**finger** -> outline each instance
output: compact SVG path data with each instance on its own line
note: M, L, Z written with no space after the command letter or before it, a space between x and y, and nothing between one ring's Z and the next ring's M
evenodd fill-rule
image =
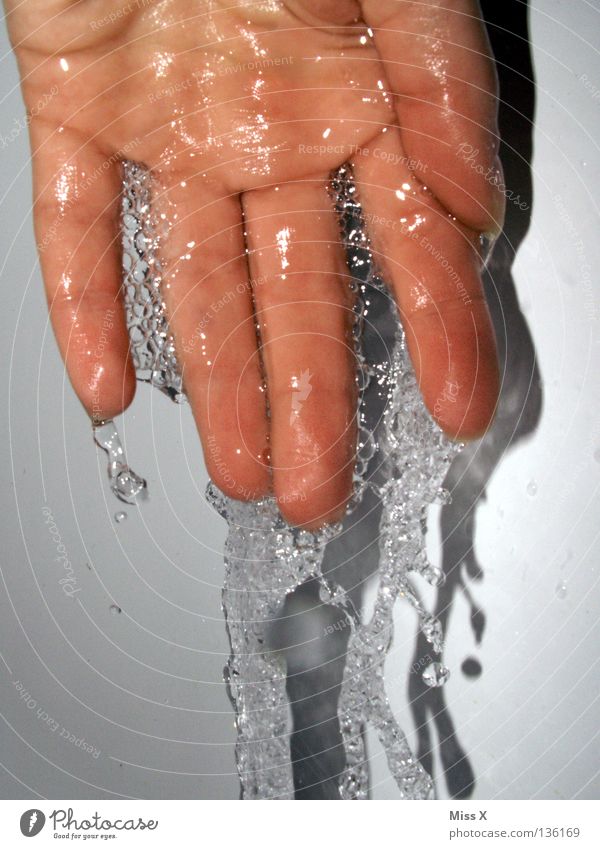
M498 158L497 95L497 79L489 42L476 0L424 0L418 3L389 0L363 0L362 7L366 22L373 28L376 46L384 64L386 76L393 93L405 152L419 166L419 176L430 188L448 210L473 229L485 232L498 232L502 227L505 199L501 166Z
M477 246L477 236L448 213L428 190L423 187L404 163L404 153L398 133L388 132L378 143L378 150L386 155L361 155L356 161L355 174L367 224L372 237L377 262L387 273L398 304L416 374L426 406L443 429L453 438L474 438L481 435L493 418L498 392L498 371L494 335L484 296L480 275L481 262Z
M34 188L34 219L37 243L53 328L74 389L94 424L109 419L123 411L132 400L135 389L135 375L128 351L129 342L121 296L121 248L119 228L119 204L121 193L120 163L90 143L84 143L78 135L66 129L59 132L34 121L31 126Z
M313 527L340 517L350 496L356 435L356 394L354 357L350 336L352 314L348 275L333 209L323 179L252 191L242 196L248 232L249 259L271 410L271 458L275 492L283 514L292 524Z
M156 210L163 210L169 222L169 230L160 251L164 269L163 291L187 393L200 434L208 473L214 482L230 497L251 501L269 490L268 435L265 396L258 352L251 289L248 279L241 208L238 196L228 196L207 188L198 177L160 174L163 190L155 199Z

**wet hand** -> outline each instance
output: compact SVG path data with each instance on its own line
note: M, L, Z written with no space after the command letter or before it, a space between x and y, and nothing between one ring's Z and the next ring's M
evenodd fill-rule
M206 0L85 0L7 0L8 25L20 68L32 143L36 234L53 325L73 385L87 412L97 421L118 415L132 400L135 384L120 296L119 213L122 159L142 161L154 176L154 207L165 228L160 244L164 293L187 392L200 433L209 474L228 495L249 500L274 490L284 514L292 523L314 526L341 516L350 493L356 435L355 359L351 341L352 301L338 227L327 190L329 171L350 160L376 255L395 295L426 406L451 437L470 438L482 434L493 416L498 390L495 342L481 287L480 234L497 232L502 222L504 197L497 155L496 78L476 1L401 3L390 0L305 0L226 3ZM107 314L113 324L101 358L96 357L98 339L106 336Z

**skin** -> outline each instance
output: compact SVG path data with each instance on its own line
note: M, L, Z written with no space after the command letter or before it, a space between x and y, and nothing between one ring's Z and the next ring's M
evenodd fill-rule
M288 521L311 528L341 517L350 493L356 432L355 364L350 335L352 301L337 223L326 188L330 170L351 161L375 253L397 301L425 404L452 438L480 437L492 419L499 390L494 339L482 291L479 233L498 233L504 213L496 120L496 77L477 3L467 0L351 0L230 2L169 0L7 0L7 20L30 116L36 234L52 322L73 387L94 422L115 417L131 403L136 385L120 301L119 203L122 159L142 161L155 175L154 203L166 226L160 245L165 300L209 474L229 496L249 500L273 491ZM108 314L113 325L101 357L96 356Z

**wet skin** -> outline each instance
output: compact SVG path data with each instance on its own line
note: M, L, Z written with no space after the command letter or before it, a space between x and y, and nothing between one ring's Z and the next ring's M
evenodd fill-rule
M347 160L352 163L375 253L397 300L425 404L449 436L466 439L481 435L493 417L498 390L495 342L480 282L479 233L497 233L502 223L504 198L497 154L496 77L477 3L466 0L414 3L391 0L236 3L178 0L7 1L8 25L20 68L25 101L30 114L36 233L53 326L75 391L94 421L120 414L133 399L135 380L120 301L119 203L122 159L142 161L155 175L154 204L165 226L159 250L164 269L164 295L209 475L231 497L252 500L272 490L290 522L312 528L341 516L350 493L356 432L355 362L350 332L352 301L338 227L327 190L329 172ZM96 354L109 314L113 325L100 358Z

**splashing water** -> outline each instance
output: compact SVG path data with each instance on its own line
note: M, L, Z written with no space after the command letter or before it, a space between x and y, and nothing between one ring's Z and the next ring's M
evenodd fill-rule
M379 579L375 604L370 621L352 625L338 710L346 755L346 768L340 787L341 798L367 798L368 774L364 740L364 726L372 724L386 753L389 768L404 798L426 799L432 792L432 780L414 757L403 733L392 714L384 688L384 664L393 634L393 607L398 596L404 599L418 612L421 631L436 653L441 655L443 638L440 622L426 611L408 577L410 572L417 572L436 587L444 580L441 571L429 563L425 551L424 520L427 509L433 501L447 498L441 487L448 468L459 447L447 439L425 410L407 352L401 327L398 322L390 367L386 376L388 402L379 428L375 461L379 461L378 478L381 482L377 488L382 504L379 532ZM367 282L379 289L384 285L372 262L370 246L350 170L344 166L332 182L336 210L341 219L351 273L359 273L362 266L368 266Z
M386 752L388 765L405 799L429 798L433 783L413 754L391 710L384 687L384 663L392 639L394 606L398 597L405 599L418 614L421 632L439 657L423 672L423 680L432 687L442 686L449 674L441 661L443 638L440 622L428 613L408 575L414 572L436 587L444 581L442 571L429 562L425 553L424 518L430 504L448 497L440 487L459 446L449 441L425 411L397 318L390 362L367 363L360 344L369 292L385 292L385 285L372 262L372 253L350 167L344 165L332 176L330 187L353 280L351 287L357 296L353 331L360 393L358 446L353 498L347 512L354 510L368 486L376 492L382 504L379 538L380 557L375 605L370 620L364 623L344 590L323 577L322 566L326 545L344 531L340 523L313 533L288 526L272 497L249 504L227 498L211 482L206 498L228 522L223 603L232 652L224 673L236 714L237 737L236 758L244 798L294 798L294 785L290 753L290 712L286 689L286 663L284 655L270 647L269 634L287 596L310 578L319 581L322 602L338 608L349 623L350 635L338 710L346 763L339 785L340 798L366 799L369 779L364 740L365 727L373 726ZM150 176L142 166L129 162L124 164L122 229L125 307L137 377L150 383L178 402L184 400L182 381L160 291L159 235L152 219ZM108 453L110 485L117 496L131 504L146 484L129 469L113 422L95 428L95 441ZM378 392L385 394L386 408L376 429L367 427L366 391L372 375L377 375Z

